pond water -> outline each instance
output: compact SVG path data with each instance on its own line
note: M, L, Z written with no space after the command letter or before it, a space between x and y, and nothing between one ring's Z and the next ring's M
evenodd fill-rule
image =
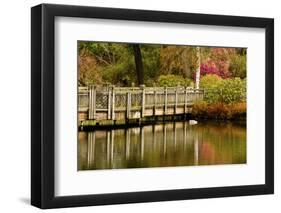
M172 122L174 123L158 124L134 128L111 130L99 130L91 132L78 132L78 170L116 169L127 168L167 167L178 166L212 165L223 164L242 164L246 163L246 125L230 123L214 122L200 122L196 125L190 125L189 122Z

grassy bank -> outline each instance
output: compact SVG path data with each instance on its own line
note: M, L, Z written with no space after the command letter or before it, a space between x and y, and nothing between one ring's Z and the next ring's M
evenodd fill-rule
M199 119L203 119L222 120L229 120L246 121L246 113L247 107L245 102L235 103L230 104L220 103L214 103L212 104L204 102L200 102L195 104L192 111L192 117Z

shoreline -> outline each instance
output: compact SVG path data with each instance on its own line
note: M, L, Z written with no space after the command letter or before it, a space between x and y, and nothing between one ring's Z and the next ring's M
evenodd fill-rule
M170 115L160 116L146 117L141 119L119 120L120 121L116 120L115 121L109 120L99 121L89 120L85 121L83 125L79 125L78 128L78 132L86 131L105 130L124 129L137 127L141 127L151 125L162 124L174 122L183 122L194 121L194 120L199 123L197 124L189 124L192 125L200 125L201 122L228 123L233 123L246 126L246 117L234 119L218 118L217 119L205 117L199 117L195 116L191 113L187 113L189 114Z

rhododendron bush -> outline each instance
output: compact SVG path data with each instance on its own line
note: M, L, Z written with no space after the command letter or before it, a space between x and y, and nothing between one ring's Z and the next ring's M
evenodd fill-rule
M238 49L232 48L212 48L209 57L205 58L202 62L200 67L200 71L202 76L206 75L211 74L217 75L225 79L225 78L236 77L245 78L246 76L246 52L247 51Z

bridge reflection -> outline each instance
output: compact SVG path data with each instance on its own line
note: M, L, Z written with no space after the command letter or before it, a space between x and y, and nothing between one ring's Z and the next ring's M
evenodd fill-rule
M189 161L189 165L198 165L198 133L196 138L193 135L192 128L196 128L190 126L185 121L180 123L176 123L156 125L119 130L97 131L85 133L87 150L86 154L87 160L86 169L124 168L139 167L161 166L165 166L165 164L171 164L170 161L177 157L180 165L184 155L190 151L193 157L193 162Z
M78 170L129 168L150 167L177 166L220 164L246 163L246 128L244 127L227 124L221 126L200 124L193 127L186 122L169 123L153 125L135 128L122 129L102 131L100 130L92 132L79 132L78 151Z

